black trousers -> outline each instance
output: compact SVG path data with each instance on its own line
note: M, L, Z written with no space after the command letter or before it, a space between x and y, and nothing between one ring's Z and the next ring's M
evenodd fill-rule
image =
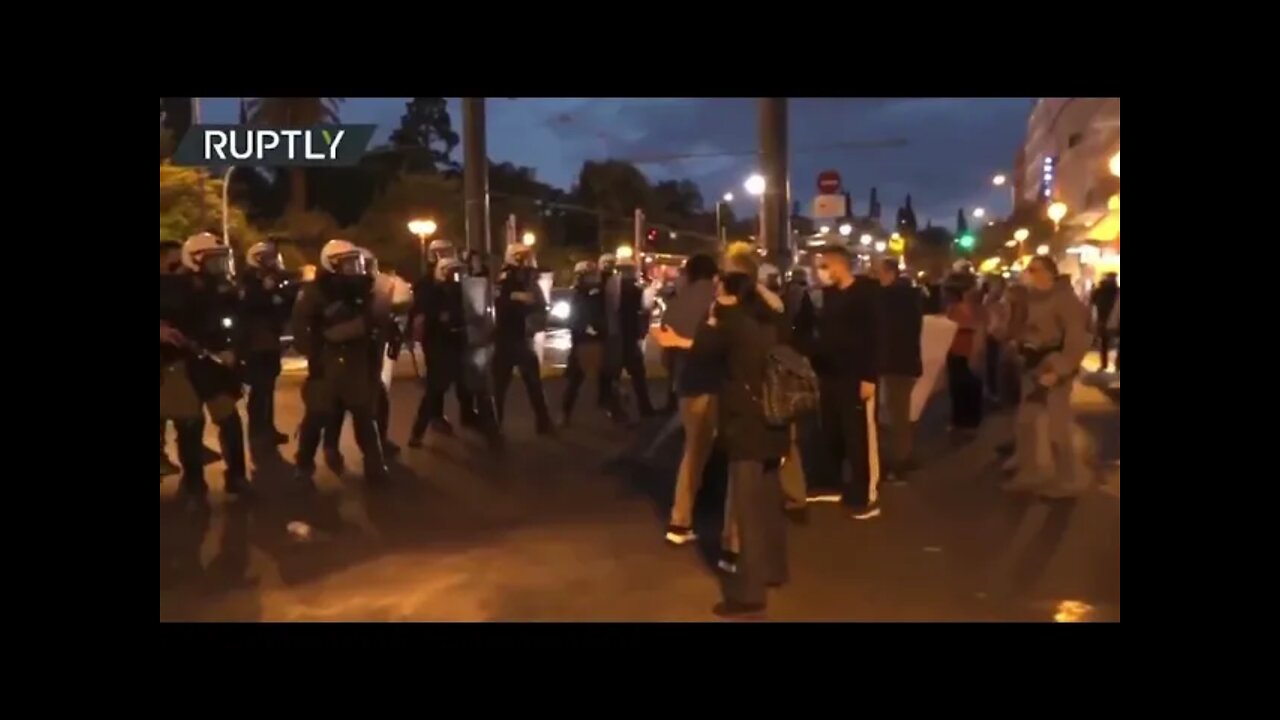
M601 383L613 384L618 382L622 371L626 372L630 378L635 396L638 410L645 415L653 414L654 410L648 394L648 387L642 341L623 341L621 346L620 361L619 366L609 368L610 372L602 373Z
M342 431L347 413L347 409L339 401L335 412L323 432L323 444L327 451L338 451ZM379 383L379 391L376 399L375 418L380 440L385 449L388 437L389 413L389 395L386 387Z
M411 437L421 437L425 432L430 422L444 418L444 403L447 392L453 387L459 403L463 424L474 424L476 417L476 399L467 387L463 377L464 352L463 348L442 348L431 354L427 359L427 371L424 383L424 392L417 410L411 431Z
M536 351L531 340L498 342L493 361L494 389L498 421L500 425L505 415L505 403L513 372L518 369L525 388L539 428L551 426L551 421L540 375L540 367Z
M722 587L723 596L728 601L752 605L766 605L768 585L783 585L788 579L786 552L786 522L784 512L784 499L776 462L767 464L760 461L731 461L729 465L729 485L727 499L727 512L731 514L737 527L738 551L736 572L725 576Z
M830 488L833 481L842 492L842 502L850 507L865 508L878 498L879 471L879 452L874 399L864 402L860 395L860 381L856 378L820 378L820 419L823 438L829 457L829 471L834 476L825 484Z
M254 438L272 436L276 431L274 416L274 396L277 379L282 369L279 352L249 354L245 360L245 380L249 390L246 406L249 434Z
M1098 330L1097 333L1100 357L1100 370L1105 371L1109 368L1109 353L1111 345L1112 336L1109 330L1104 327Z
M598 405L615 415L619 410L618 403L613 384L609 382L604 364L605 347L602 341L580 341L572 347L565 372L566 386L562 402L562 408L565 418L570 418L582 385L588 376L595 376L597 383Z
M356 441L362 455L366 473L386 473L385 460L373 409L364 408L349 408ZM312 473L315 469L315 454L321 442L321 435L335 423L332 414L307 409L300 427L295 464L301 472Z
M204 483L204 453L203 436L205 425L204 412L199 417L182 420L173 420L176 429L179 460L182 470L182 482L200 484ZM228 478L247 479L247 466L243 425L238 410L228 414L218 425L220 449L226 464Z
M981 378L971 370L969 357L950 353L947 357L948 382L952 406L952 426L961 429L976 429L981 423L983 412L983 388Z
M1003 365L1002 350L1002 344L991 336L986 336L985 368L985 388L996 397L1000 396L998 390L1001 386L1001 378Z

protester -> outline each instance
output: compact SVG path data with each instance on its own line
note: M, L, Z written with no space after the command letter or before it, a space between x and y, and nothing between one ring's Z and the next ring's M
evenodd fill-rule
M1109 352L1113 336L1110 327L1110 319L1114 309L1118 303L1120 291L1118 283L1118 274L1111 272L1106 274L1091 293L1090 303L1094 312L1094 321L1100 358L1099 370L1106 372L1109 366Z
M912 425L910 411L910 401L913 387L923 373L922 356L923 300L921 293L905 278L901 277L898 258L882 260L879 267L881 348L880 401L884 405L887 447L884 477L886 482L894 483L903 481L909 468L912 443Z
M1073 421L1070 402L1073 380L1089 347L1090 339L1087 327L1087 309L1071 290L1057 282L1057 266L1049 257L1036 256L1020 277L1028 289L1027 319L1017 338L1023 365L1021 401L1016 422L1016 477L1004 487L1013 492L1032 491L1050 498L1070 497L1081 491L1075 477L1075 461L1072 440ZM1037 449L1045 429L1053 465L1047 468L1039 466Z
M978 337L983 326L974 290L964 291L960 285L952 285L943 290L947 298L947 317L958 325L947 357L948 383L952 406L951 425L955 431L968 432L975 431L981 423L983 412L982 379L974 369L981 366L978 360L982 347Z
M681 344L669 344L665 347L671 354L678 408L678 420L684 431L683 455L677 473L673 505L665 538L672 545L682 545L696 539L692 524L695 499L701 487L704 467L712 449L717 413L716 397L721 385L723 369L715 359L703 355L693 356L689 349L699 327L705 323L716 294L716 277L718 270L714 259L704 253L691 257L686 266L687 282L671 300L661 320L661 329L680 339Z
M1003 278L992 277L987 284L987 292L983 300L985 353L984 374L984 388L987 398L996 404L1000 403L1001 374L1004 360L1003 347L1008 339L1009 305L1005 300L1006 288Z
M781 488L777 472L788 446L787 429L767 426L758 399L763 384L767 353L785 334L783 315L768 304L757 291L757 270L753 251L732 247L726 257L724 277L718 287L716 301L706 321L698 329L690 349L693 356L724 364L726 374L718 404L717 429L729 460L729 487L725 521L736 523L738 551L732 572L725 575L722 589L724 598L712 611L725 618L756 615L766 610L767 588L787 581L785 525ZM672 346L684 344L672 330L660 328L655 333L661 345Z
M1115 338L1119 338L1120 332L1120 299L1117 295L1116 303L1107 320L1107 327L1110 337ZM1115 369L1118 374L1120 371L1120 351L1118 345L1115 360Z
M880 371L877 288L873 283L855 279L850 252L841 246L824 248L818 259L818 272L823 288L813 341L812 362L820 382L822 432L831 456L831 467L837 475L832 479L843 492L837 496L811 489L810 499L820 501L839 498L857 520L879 517L878 487L880 479L879 453L875 419L876 385ZM843 477L846 467L850 470L847 481Z

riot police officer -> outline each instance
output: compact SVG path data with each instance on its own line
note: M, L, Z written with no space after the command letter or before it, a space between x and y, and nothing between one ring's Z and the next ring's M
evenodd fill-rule
M365 262L365 272L372 278L371 293L371 309L375 323L373 339L377 353L374 365L379 374L377 389L375 418L385 458L391 459L399 454L400 448L389 440L389 387L395 359L400 349L400 332L392 311L392 290L388 278L380 274L376 255L366 248L359 248ZM326 463L336 472L341 472L345 465L339 444L347 410L340 402L323 434L323 444Z
M346 240L334 239L323 247L315 281L305 288L295 305L292 320L295 342L308 359L308 376L302 391L305 413L300 430L296 461L299 479L311 484L315 469L314 459L324 430L335 413L344 408L351 413L355 439L362 452L366 479L371 482L386 481L388 474L375 417L377 404L381 350L376 331L379 321L374 314L372 298L372 279L365 270L365 258L358 247Z
M182 248L183 273L161 276L161 416L173 419L177 429L179 457L182 468L181 490L192 495L203 496L207 491L203 473L203 438L205 408L218 427L221 451L226 463L225 490L231 494L243 494L251 489L247 475L243 424L236 403L241 393L241 378L236 351L241 341L238 292L233 280L233 259L228 247L211 233L201 233L188 238Z
M644 301L644 291L640 284L637 266L634 257L626 257L618 260L616 267L617 289L617 323L610 328L616 328L617 340L619 347L618 362L609 366L611 373L609 383L616 386L622 370L626 371L631 380L639 413L646 418L655 414L648 392L643 343L649 329L649 312Z
M544 434L552 433L552 425L541 381L539 361L533 340L534 333L545 327L546 300L538 283L538 275L531 248L516 243L506 248L504 265L498 277L495 303L497 334L493 366L498 423L503 421L506 396L514 370L518 369L529 397L530 404L535 413L537 433Z
M603 282L598 268L589 261L580 261L574 267L575 283L570 301L570 332L572 344L566 371L566 387L562 402L563 424L569 426L577 396L584 381L590 377L599 378L603 375L607 322ZM612 384L598 381L599 403L615 420L620 418Z
M448 240L438 239L432 241L427 247L427 272L413 284L413 303L409 312L408 323L413 340L422 346L424 359L429 353L425 343L429 341L424 335L426 316L422 314L438 296L433 294L431 288L440 276L440 263L450 260L461 260L454 245ZM463 427L478 427L480 423L477 415L476 400L464 382L455 382L454 389L460 408L460 419ZM428 418L430 427L446 435L453 435L453 426L443 412L443 403L439 413ZM424 393L431 391L425 376L423 381ZM413 447L420 446L420 434L411 433L411 439L418 437L419 443ZM461 276L466 276L465 264ZM430 374L429 367L426 374Z
M422 284L414 295L414 315L417 320L415 331L423 347L427 365L425 389L411 429L409 443L410 447L421 447L423 436L429 426L444 434L452 434L452 428L444 417L444 397L451 386L456 386L461 400L463 389L463 366L467 345L466 329L463 313L461 278L465 270L462 262L454 257L440 260L435 266L433 282Z
M244 343L244 372L249 391L246 409L250 439L267 446L281 445L288 441L288 435L276 429L274 417L274 395L277 379L281 372L281 339L285 322L292 308L293 294L291 284L283 275L281 258L275 242L260 242L252 246L246 254L246 269L238 275Z

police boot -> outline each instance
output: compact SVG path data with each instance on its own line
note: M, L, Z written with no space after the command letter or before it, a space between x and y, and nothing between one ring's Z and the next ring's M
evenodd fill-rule
M353 412L353 430L355 434L357 443L362 453L366 480L371 483L382 483L389 480L389 475L377 427L370 414L364 411Z
M218 427L221 450L226 463L225 489L228 494L238 495L249 493L252 489L247 476L246 455L243 426L238 412L232 412Z
M177 445L182 474L179 488L182 493L193 496L203 497L207 492L203 469L203 440L204 418L202 413L199 418L174 421L177 432Z
M315 462L315 455L319 447L325 422L325 417L308 411L304 416L299 430L298 445L295 457L296 477L299 481L309 486L314 486Z

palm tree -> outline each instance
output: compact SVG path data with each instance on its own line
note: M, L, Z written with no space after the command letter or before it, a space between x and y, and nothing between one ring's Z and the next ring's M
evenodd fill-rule
M287 97L283 98L252 98L247 101L246 106L249 122L256 125L290 128L304 128L319 124L337 122L339 118L338 109L345 98L308 98ZM290 197L288 209L290 214L305 211L307 197L305 168L293 166L290 170Z

